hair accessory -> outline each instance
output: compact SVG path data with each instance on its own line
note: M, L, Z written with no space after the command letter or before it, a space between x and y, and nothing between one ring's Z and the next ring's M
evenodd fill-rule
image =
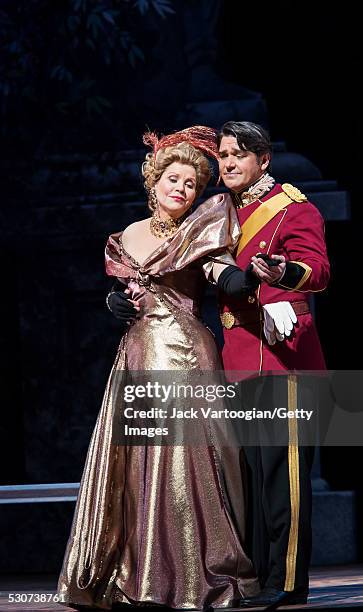
M182 142L186 142L210 156L216 159L218 158L217 136L217 132L212 128L197 125L185 129L159 138L155 132L148 131L143 136L143 140L144 144L153 148L154 159L155 158L159 150L166 147L176 145Z

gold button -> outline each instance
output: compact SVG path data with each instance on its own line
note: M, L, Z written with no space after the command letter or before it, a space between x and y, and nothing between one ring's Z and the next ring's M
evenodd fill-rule
M265 248L267 243L264 241L260 241L259 246L259 248L263 249Z
M233 314L232 313L227 311L227 312L222 313L221 318L222 325L227 329L231 329L233 326L235 322L235 318Z
M255 297L250 295L249 297L248 295L248 303L252 304L255 303L256 299Z

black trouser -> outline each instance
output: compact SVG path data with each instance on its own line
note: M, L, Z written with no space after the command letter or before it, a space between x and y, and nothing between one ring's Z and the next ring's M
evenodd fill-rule
M308 589L308 571L311 553L311 490L310 473L312 464L314 449L310 447L298 447L298 476L290 489L289 464L289 451L287 447L246 447L245 451L249 469L250 495L247 526L247 535L253 562L262 586L272 586L280 590L293 590L297 588ZM291 504L298 505L298 517L295 508L291 513ZM299 500L297 498L294 484L298 488Z
M311 506L312 498L310 477L315 447L298 445L299 422L295 422L296 437L291 436L291 427L286 421L286 446L267 446L263 444L256 446L244 446L248 465L249 495L247 530L247 539L249 551L255 566L261 585L289 591L308 588L308 571L311 553ZM244 382L241 389L244 407L267 407L271 402L283 406L282 394L288 405L287 376ZM268 394L269 403L266 399Z

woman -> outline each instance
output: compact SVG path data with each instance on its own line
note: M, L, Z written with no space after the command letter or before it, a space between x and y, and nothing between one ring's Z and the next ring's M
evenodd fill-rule
M211 605L227 607L238 603L241 597L257 593L258 586L251 564L243 549L244 532L243 463L237 448L218 454L206 427L204 445L144 446L119 444L115 439L115 412L122 412L122 400L117 392L126 373L148 370L176 370L184 372L221 369L216 346L211 334L197 316L206 277L221 284L226 291L240 291L246 279L242 271L234 267L230 253L239 235L239 225L228 195L215 195L191 214L191 206L207 184L211 174L204 152L215 155L215 133L207 128L197 126L159 139L150 133L143 141L153 145L153 152L147 155L143 170L152 217L130 225L123 233L111 235L106 246L106 271L127 286L138 316L122 339L108 383L86 460L71 533L59 582L59 596L65 603L109 609L116 603L161 604L174 608L201 609Z

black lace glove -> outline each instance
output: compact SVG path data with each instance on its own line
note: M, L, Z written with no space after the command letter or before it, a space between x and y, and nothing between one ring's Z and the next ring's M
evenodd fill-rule
M252 265L250 264L245 271L236 266L230 265L219 275L217 283L218 288L222 290L228 297L237 297L242 294L251 293L259 286L260 281L254 273Z
M115 283L115 284L111 291L107 296L106 303L109 309L116 318L121 321L125 324L134 320L138 312L130 301L130 296L123 291L117 288L120 287L124 287L119 283Z

